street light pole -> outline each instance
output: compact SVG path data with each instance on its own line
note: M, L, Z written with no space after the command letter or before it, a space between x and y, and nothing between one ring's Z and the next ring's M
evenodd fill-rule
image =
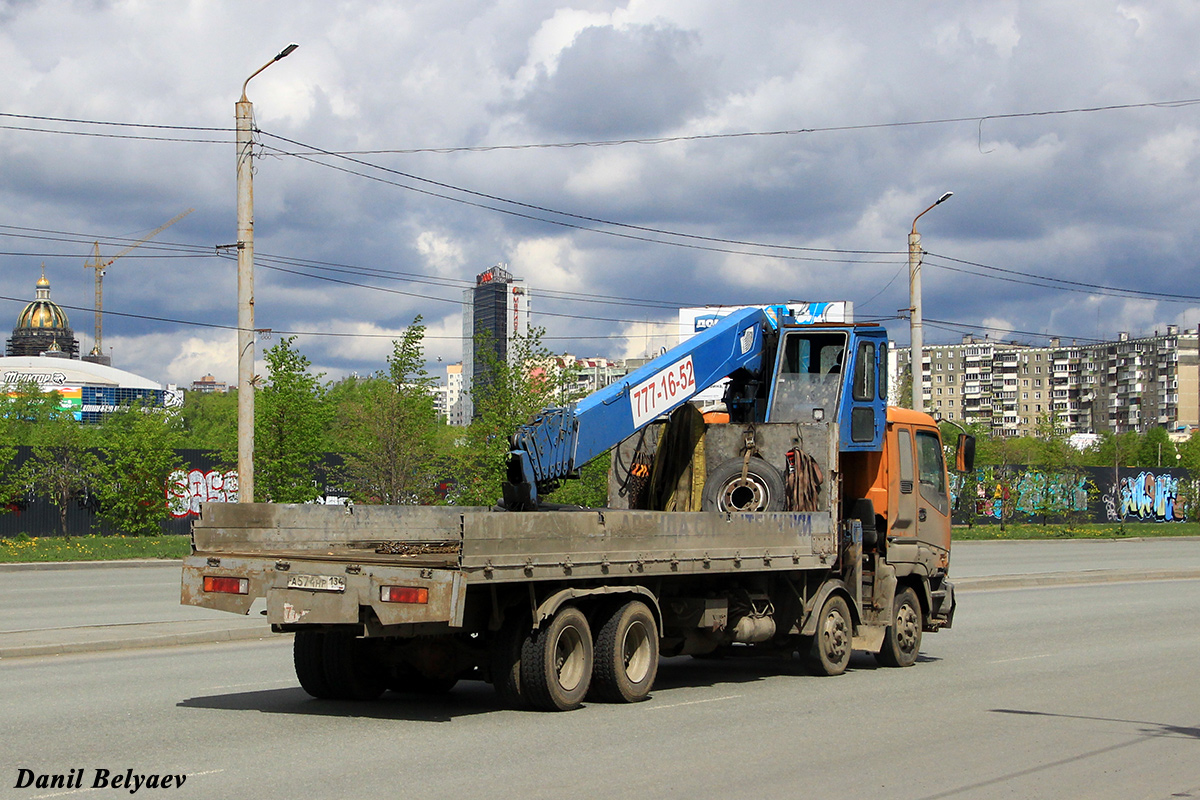
M912 387L912 409L924 412L923 385L923 326L921 277L920 273L922 249L920 235L916 229L917 220L926 213L952 196L954 192L946 192L936 201L914 218L909 238L910 328L910 380Z
M237 160L238 342L238 502L254 502L254 363L255 357L252 160L253 156L253 107L246 94L248 82L272 64L293 52L299 46L293 42L244 81L241 97L235 105Z

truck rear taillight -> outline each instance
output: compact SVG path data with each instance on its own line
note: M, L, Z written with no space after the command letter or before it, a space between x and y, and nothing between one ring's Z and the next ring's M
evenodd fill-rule
M237 594L244 595L248 593L248 579L231 577L204 576L203 581L203 591L208 592Z
M393 586L381 586L381 600L385 602L418 604L428 604L428 588Z

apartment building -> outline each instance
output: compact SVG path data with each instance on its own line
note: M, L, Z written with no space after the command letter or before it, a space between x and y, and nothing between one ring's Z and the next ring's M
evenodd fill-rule
M1197 331L1168 326L1166 332L1135 339L1122 332L1116 341L1085 344L1065 343L1053 338L1046 347L965 335L961 343L924 347L922 392L927 410L952 421L988 425L993 436L1031 435L1047 420L1063 433L1141 432L1157 425L1176 432L1200 425L1200 353ZM908 375L909 352L896 349L899 375Z

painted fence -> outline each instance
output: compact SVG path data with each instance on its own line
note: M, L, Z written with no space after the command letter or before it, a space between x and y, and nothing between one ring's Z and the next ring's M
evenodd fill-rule
M236 502L238 487L237 472L221 465L218 452L186 449L176 451L186 466L172 475L164 488L164 501L167 517L159 526L165 534L189 534L191 520L198 514L202 502ZM4 513L0 513L0 537L12 537L23 533L30 536L58 535L60 531L59 509L44 498L29 498L10 505ZM122 533L99 516L99 501L92 492L83 492L72 501L67 509L66 520L68 532L72 535L98 534L107 535ZM322 502L339 503L345 498L328 486ZM342 462L339 456L328 454L325 466L332 474ZM29 448L20 447L17 456L18 465L29 457Z
M969 479L961 475L952 475L953 517L955 522L997 523L1002 517L1016 521L1071 518L1093 522L1182 522L1188 519L1187 496L1195 497L1187 471L1175 468L1129 468L1087 467L1075 473L1055 473L1028 466L983 466Z

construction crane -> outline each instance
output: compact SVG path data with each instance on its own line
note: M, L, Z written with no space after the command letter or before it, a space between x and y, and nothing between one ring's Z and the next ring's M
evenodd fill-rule
M118 259L152 238L194 211L194 208L189 208L128 246L107 260L103 260L100 254L100 246L98 241L94 243L94 252L92 260L85 264L85 268L93 268L95 272L95 337L94 346L91 354L98 357L102 355L102 281L107 267L111 265Z

